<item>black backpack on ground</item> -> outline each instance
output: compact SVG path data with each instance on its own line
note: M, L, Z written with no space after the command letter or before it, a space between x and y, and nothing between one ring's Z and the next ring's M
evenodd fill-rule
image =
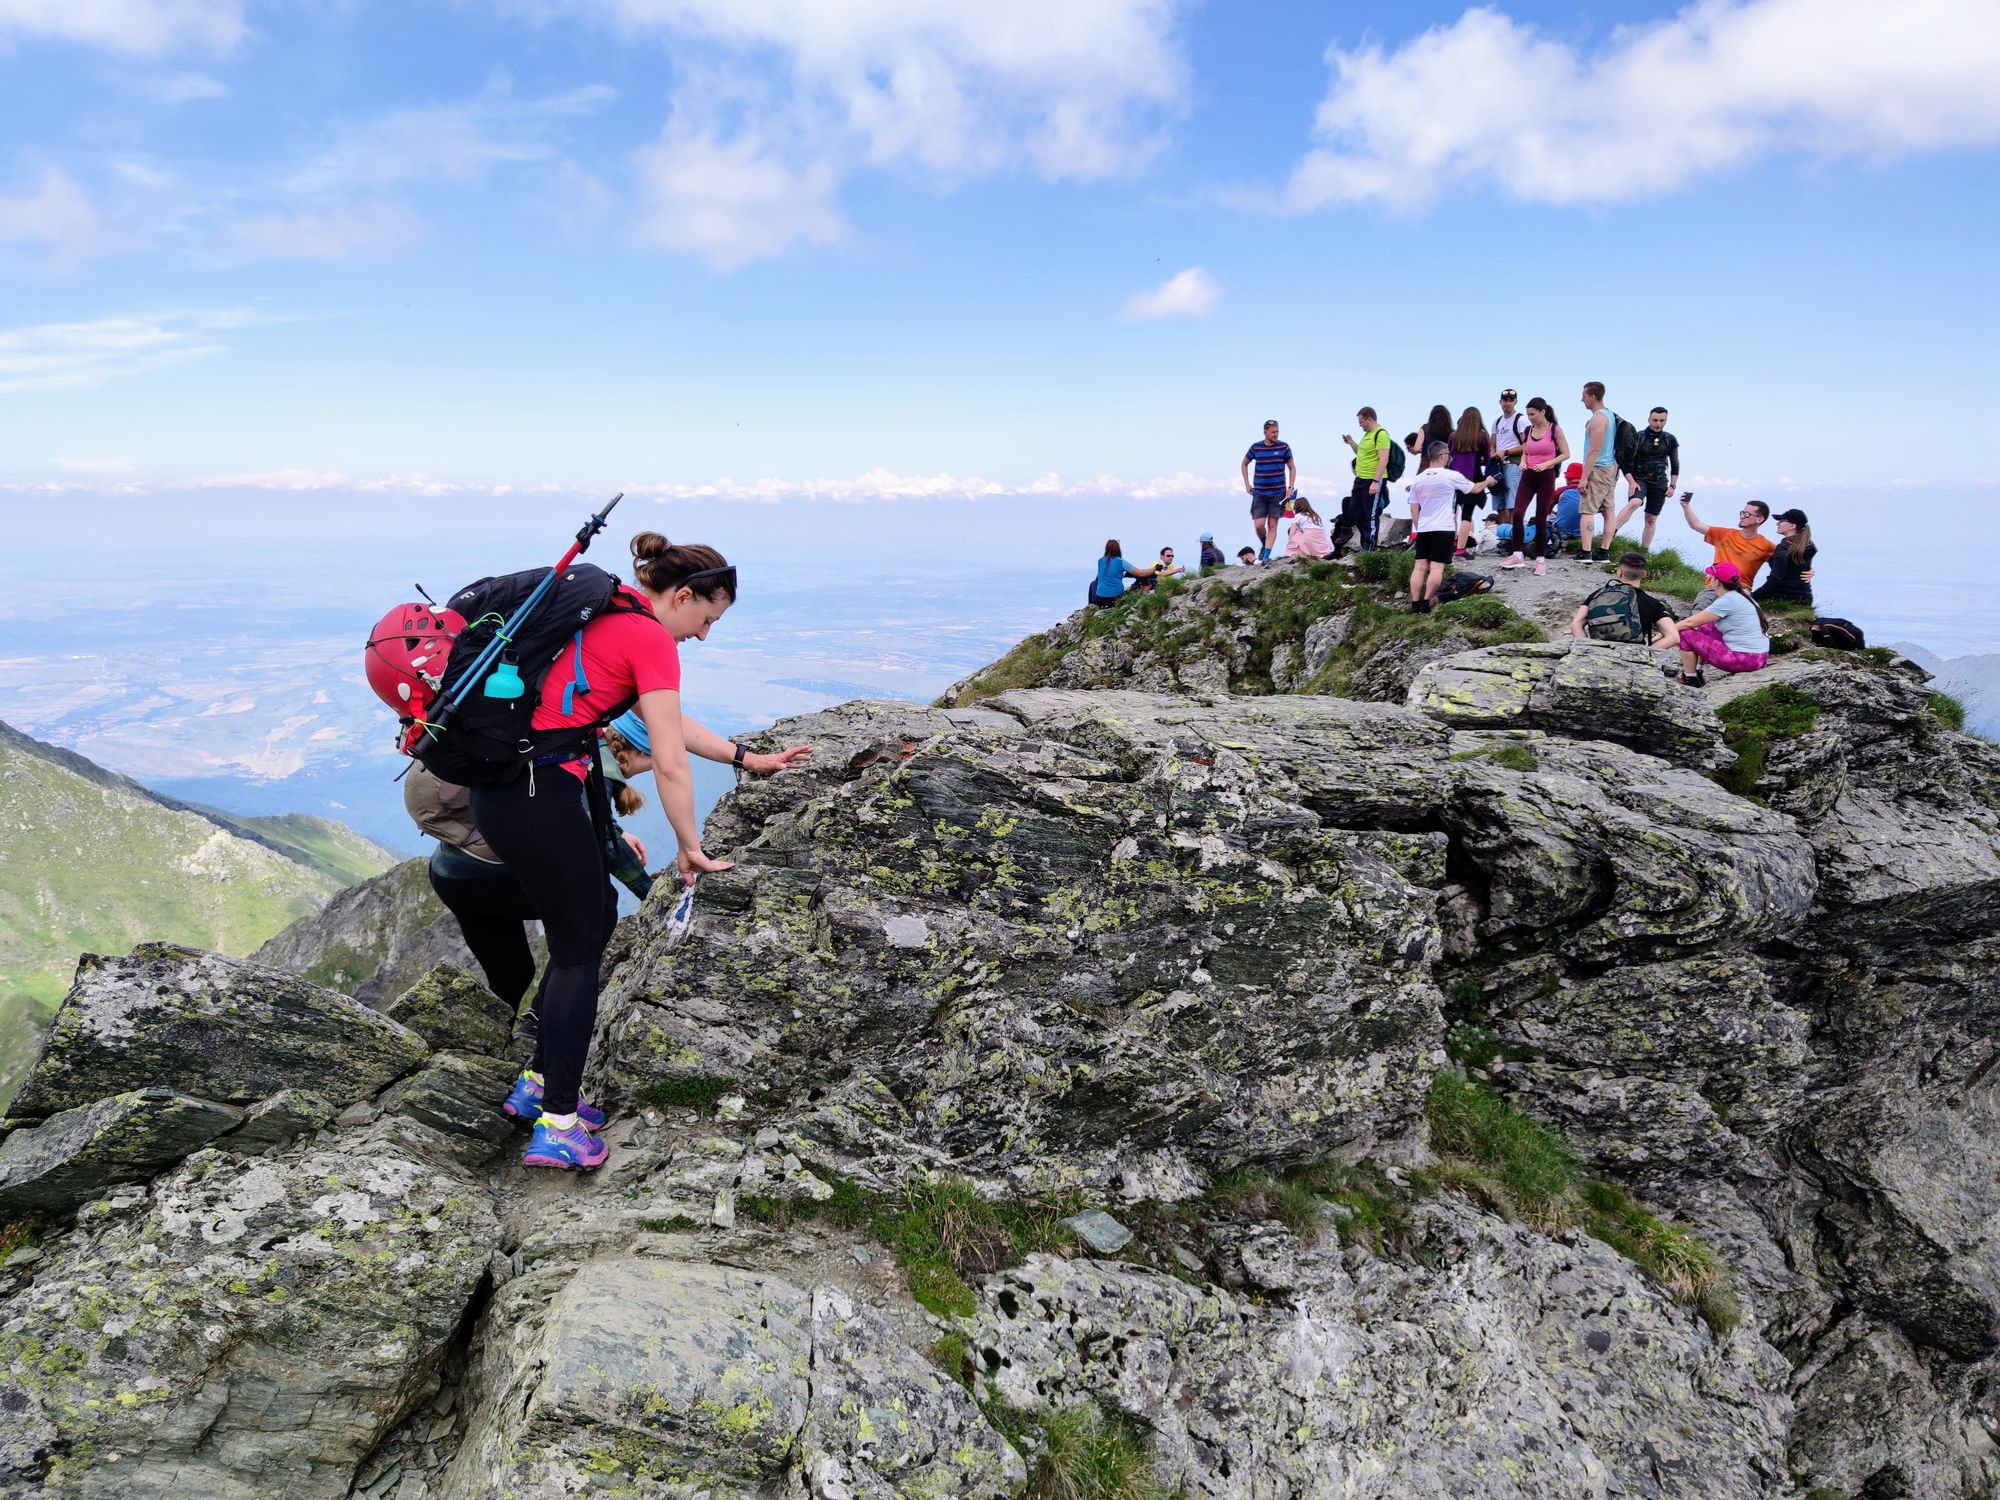
M1809 634L1815 645L1842 650L1856 650L1865 648L1866 643L1864 631L1852 621L1836 617L1820 617L1809 626Z
M1440 585L1436 597L1437 603L1442 604L1492 591L1496 582L1491 574L1456 570L1448 574Z
M1613 453L1615 464L1620 471L1629 473L1638 456L1639 432L1630 421L1613 413Z
M418 734L411 753L437 777L464 787L490 787L513 783L536 758L573 748L588 758L595 759L594 725L535 731L530 728L544 680L566 648L580 653L582 627L605 613L651 613L622 594L618 578L589 563L574 563L558 579L483 678L473 686L439 732ZM448 605L468 621L454 643L436 700L448 702L487 644L548 574L546 567L479 580L453 595ZM496 697L489 690L518 676L520 692ZM632 705L629 700L604 711L598 722L614 718ZM577 691L588 691L588 682L578 681Z

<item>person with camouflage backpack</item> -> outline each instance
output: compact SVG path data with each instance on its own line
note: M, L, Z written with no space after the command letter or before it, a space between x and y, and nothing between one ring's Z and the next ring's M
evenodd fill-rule
M1662 602L1639 587L1646 575L1645 555L1634 552L1620 557L1616 577L1591 594L1576 610L1571 621L1571 636L1611 642L1645 643L1670 649L1678 644L1678 626Z

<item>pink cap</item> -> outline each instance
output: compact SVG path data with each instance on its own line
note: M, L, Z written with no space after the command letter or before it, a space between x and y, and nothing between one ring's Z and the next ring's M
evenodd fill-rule
M1725 560L1717 560L1706 569L1706 575L1720 583L1741 582L1741 571L1735 563Z

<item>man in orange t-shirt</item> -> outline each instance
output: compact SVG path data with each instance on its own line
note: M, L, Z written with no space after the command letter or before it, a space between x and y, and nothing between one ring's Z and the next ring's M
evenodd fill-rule
M1746 590L1754 586L1756 574L1774 556L1775 544L1760 534L1761 527L1768 520L1770 512L1767 503L1755 500L1746 501L1740 509L1736 528L1709 526L1691 511L1689 492L1683 492L1680 499L1684 520L1714 548L1712 562L1732 562L1741 573ZM1697 596L1695 603L1697 610L1715 595L1711 587Z

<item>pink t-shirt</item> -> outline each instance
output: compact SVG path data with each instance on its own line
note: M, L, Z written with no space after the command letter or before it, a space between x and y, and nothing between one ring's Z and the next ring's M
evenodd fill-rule
M1542 437L1536 438L1530 433L1524 435L1522 466L1526 468L1533 465L1551 462L1558 456L1559 450L1558 440L1560 428L1551 423L1545 430Z
M603 711L637 695L656 690L678 691L680 683L677 643L647 608L647 613L607 613L585 625L581 635L583 678L589 689L576 691L567 714L562 713L564 693L577 678L577 648L575 642L566 643L544 682L530 728L536 730L586 725L601 717ZM621 586L628 600L645 606L645 597L628 586ZM582 777L587 769L581 760L564 767Z

